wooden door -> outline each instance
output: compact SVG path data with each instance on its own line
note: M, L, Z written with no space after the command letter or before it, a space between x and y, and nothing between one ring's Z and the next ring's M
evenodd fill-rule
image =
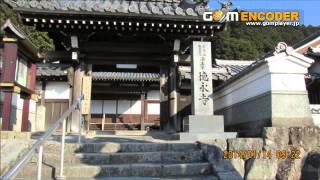
M68 110L68 106L69 104L68 100L45 100L46 113L45 126L46 129L50 127L50 126L59 119L64 112Z

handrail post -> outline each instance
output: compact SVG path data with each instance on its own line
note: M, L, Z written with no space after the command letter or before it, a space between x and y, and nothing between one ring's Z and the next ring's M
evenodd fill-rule
M61 132L62 132L61 137L61 145L60 160L60 173L58 178L56 179L64 179L64 174L63 176L64 168L64 153L65 143L65 139L66 123L66 119L64 119L62 123L62 127Z
M82 129L82 98L80 98L79 103L79 131L78 142L80 145L81 141Z
M38 151L38 155L37 170L37 180L41 180L42 166L42 161L43 149L43 145L40 145Z

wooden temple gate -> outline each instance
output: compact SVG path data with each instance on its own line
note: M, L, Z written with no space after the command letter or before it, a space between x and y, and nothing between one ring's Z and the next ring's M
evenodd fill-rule
M69 64L68 79L71 89L69 104L83 93L85 93L84 111L82 112L88 121L94 123L98 119L104 121L102 129L105 129L107 124L121 121L119 117L109 117L108 114L92 115L90 109L91 101L99 99L103 100L120 99L124 97L141 101L141 114L137 117L128 117L140 120L139 124L142 130L151 117L146 117L145 107L147 103L146 94L149 90L160 90L160 129L170 131L180 131L182 118L179 112L184 110L180 107L180 92L177 68L182 65L190 65L190 46L194 40L213 41L214 33L224 28L222 23L202 21L202 16L207 7L207 1L191 2L183 0L149 1L124 0L120 1L54 1L34 0L29 3L24 0L18 0L14 3L10 0L5 0L13 9L19 13L23 23L34 26L39 30L48 32L50 37L54 40L55 51L46 53L45 59L52 62L57 61L61 64ZM116 79L117 81L106 75L108 71L134 75L141 73L146 74L140 78L134 77ZM79 111L75 111L69 122L70 131L78 132L79 120ZM115 66L119 64L137 64L137 69L120 69ZM143 77L148 74L157 74L156 79ZM97 73L101 73L100 81Z

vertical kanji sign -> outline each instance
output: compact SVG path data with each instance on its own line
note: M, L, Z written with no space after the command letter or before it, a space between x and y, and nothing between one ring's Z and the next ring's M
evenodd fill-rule
M82 102L82 114L89 114L90 112L91 96L92 79L91 76L84 76L83 79L82 92L84 96L84 98Z
M213 115L212 82L212 65L211 46L211 42L193 41L192 48L192 95L193 99L192 108L192 115Z

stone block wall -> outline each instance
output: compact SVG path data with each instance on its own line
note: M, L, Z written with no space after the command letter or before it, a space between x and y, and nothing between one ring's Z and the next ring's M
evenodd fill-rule
M206 157L210 162L215 173L221 180L237 179L256 180L269 180L273 179L282 180L320 180L320 127L294 127L290 128L284 127L270 127L263 129L263 136L260 138L252 138L218 139L200 142L200 146L205 153ZM231 158L231 155L238 155ZM252 154L255 150L256 154ZM238 152L236 153L229 153L231 152ZM251 157L249 154L251 151Z

